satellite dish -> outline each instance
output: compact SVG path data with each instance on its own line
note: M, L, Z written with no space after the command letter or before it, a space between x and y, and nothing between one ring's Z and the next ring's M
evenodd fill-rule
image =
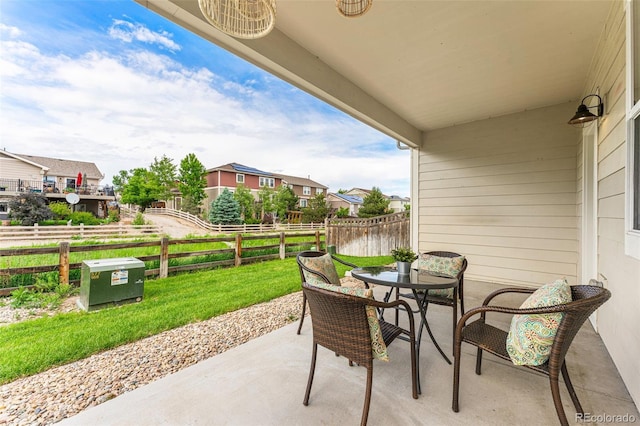
M79 197L76 193L68 193L65 198L68 203L74 205L78 203L80 198Z

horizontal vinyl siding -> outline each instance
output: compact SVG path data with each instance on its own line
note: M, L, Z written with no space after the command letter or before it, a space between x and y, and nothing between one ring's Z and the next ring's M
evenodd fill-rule
M598 330L636 405L640 404L640 377L638 373L640 366L637 355L640 350L640 338L638 338L637 325L640 321L640 311L637 304L640 299L640 261L625 255L625 178L627 158L625 87L625 23L624 2L615 2L607 21L605 30L596 51L585 89L584 95L598 91L605 101L605 113L598 123L598 177L598 276L612 293L612 298L598 310L597 317Z
M577 160L576 133L565 121L576 111L573 103L524 112L435 131L427 134L420 153L419 164L418 238L420 251L435 250L449 250L466 255L470 264L466 276L493 282L536 286L563 276L575 284L577 268Z

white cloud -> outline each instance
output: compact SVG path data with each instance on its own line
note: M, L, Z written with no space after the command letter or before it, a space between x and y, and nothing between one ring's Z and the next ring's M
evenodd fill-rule
M4 147L11 152L95 162L106 177L104 183L109 183L117 171L148 166L155 158L166 154L177 164L189 153L194 152L207 169L235 161L262 170L310 178L329 187L334 192L339 189L380 187L387 195L409 196L409 153L395 149L395 141L364 125L341 114L323 114L299 93L269 93L259 89L259 82L234 83L205 69L187 68L166 56L140 50L127 51L120 56L94 51L77 58L45 55L32 45L17 41L3 41L0 74L3 89L0 95L0 135ZM388 148L380 152L380 145Z
M109 36L115 39L130 43L134 40L149 44L156 44L171 51L178 51L182 48L171 39L171 34L165 31L157 32L152 31L143 25L122 20L114 19L112 25L108 31Z
M0 34L4 37L2 38L6 37L14 39L14 38L18 38L22 33L17 27L11 26L1 23L0 24Z

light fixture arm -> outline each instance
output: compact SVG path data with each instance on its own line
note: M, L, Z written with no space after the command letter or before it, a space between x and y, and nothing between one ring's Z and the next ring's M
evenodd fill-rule
M591 94L586 96L582 99L581 104L584 105L588 108L598 108L597 113L596 115L599 117L603 116L604 110L604 106L602 98L599 95L595 94ZM591 97L597 97L599 101L597 105L591 106L586 106L585 102L584 101Z

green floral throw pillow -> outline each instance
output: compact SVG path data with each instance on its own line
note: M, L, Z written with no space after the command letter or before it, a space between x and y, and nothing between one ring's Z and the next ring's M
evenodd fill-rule
M303 265L313 270L318 271L326 276L330 281L330 283L340 287L340 279L330 254L326 254L318 257L300 257L300 260ZM303 269L303 274L307 283L316 285L325 282L319 275L311 273Z
M389 361L389 359L386 345L384 342L379 322L377 316L377 311L375 307L367 305L365 308L370 332L373 358L385 361ZM306 282L313 286L324 289L344 294L346 294L369 299L373 299L373 290L353 287L343 287L321 282L319 284Z
M451 276L456 277L462 269L465 257L464 256L452 257L444 257L428 254L423 254L419 256L418 266L419 268L428 271ZM453 298L453 288L448 288L446 289L439 289L429 290L428 293L431 296L436 296L449 298Z
M506 343L506 349L513 363L517 365L540 365L547 362L556 333L564 314L560 313L544 314L513 315L510 328ZM570 286L565 279L559 279L552 283L544 285L529 296L519 308L526 308L545 307L568 303L572 301Z

